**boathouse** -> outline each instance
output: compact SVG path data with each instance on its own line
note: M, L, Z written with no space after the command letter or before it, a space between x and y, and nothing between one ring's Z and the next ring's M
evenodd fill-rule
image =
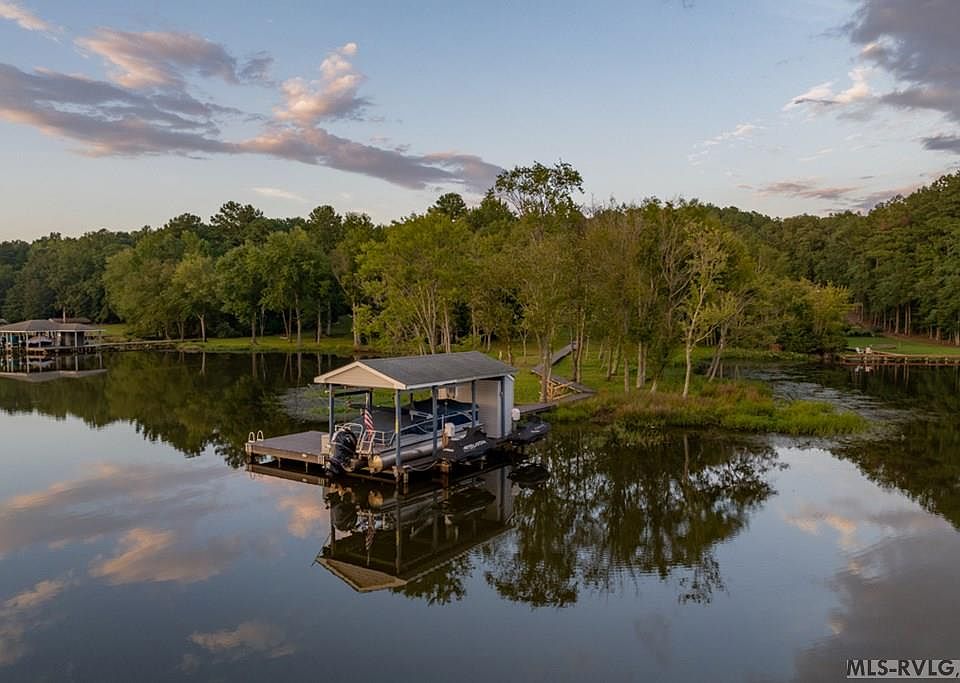
M0 345L13 349L43 352L79 350L93 345L104 330L95 326L78 322L65 322L54 319L45 320L35 319L0 326Z
M410 471L425 471L437 465L444 474L455 464L481 462L487 452L502 442L517 438L513 368L480 352L454 353L359 360L321 375L314 382L325 386L328 400L328 429L268 438L252 435L245 447L250 457L302 462L308 473L310 464L321 466L330 476L353 474L364 476L390 475L405 481ZM383 392L392 394L388 408ZM532 437L541 438L547 432L542 429Z
M466 352L359 360L316 377L315 382L326 386L329 393L330 410L329 431L333 433L334 402L336 397L360 393L371 395L374 389L393 390L394 396L395 428L399 431L404 398L410 398L416 414L417 402L412 402L414 391L431 391L431 406L422 405L422 413L437 414L436 402L440 400L470 405L471 422L484 424L486 435L496 439L502 438L510 432L514 395L514 377L515 369L481 352Z

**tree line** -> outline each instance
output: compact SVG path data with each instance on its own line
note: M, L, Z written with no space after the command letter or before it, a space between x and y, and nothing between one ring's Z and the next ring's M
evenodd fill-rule
M124 321L135 334L176 339L249 335L252 343L265 334L280 333L299 344L307 333L319 340L339 318L348 315L355 345L372 342L383 348L431 353L469 345L488 349L497 341L510 359L518 348L535 347L545 368L542 390L549 384L549 356L562 342L575 341L574 379L579 381L586 348L599 349L608 376L622 376L625 388L656 387L670 359L680 352L685 362L687 391L697 346L710 345L714 352L707 374L714 376L728 347L775 348L806 353L829 353L844 346L845 321L851 302L866 322L895 331L930 330L931 336L960 336L960 297L950 295L960 284L960 262L954 257L959 175L948 176L906 198L895 198L867 214L843 213L822 218L806 215L783 219L686 200L583 205L581 174L568 164L534 164L505 171L477 205L469 208L458 193L446 193L424 211L378 226L368 216L321 205L304 217L269 218L253 206L229 202L207 221L188 213L173 218L162 227L123 232L102 230L71 239L55 233L31 242L0 242L0 312L9 320L67 315L103 322Z

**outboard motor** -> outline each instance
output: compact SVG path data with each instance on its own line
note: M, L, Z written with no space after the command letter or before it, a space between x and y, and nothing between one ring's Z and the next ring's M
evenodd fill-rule
M343 495L334 493L329 496L328 501L330 506L333 525L337 530L347 532L353 531L356 527L358 518L357 507L354 501L352 493L346 491Z
M330 456L327 461L325 467L327 474L332 476L341 475L348 471L351 462L356 456L358 442L356 434L348 429L340 428L334 434L330 443Z
M537 487L547 481L551 475L548 469L541 464L535 463L525 463L514 468L508 476L513 482L522 488L528 489Z

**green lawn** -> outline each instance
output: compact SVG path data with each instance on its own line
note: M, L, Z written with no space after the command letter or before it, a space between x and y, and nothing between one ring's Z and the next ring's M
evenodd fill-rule
M847 337L847 345L849 349L859 348L863 349L869 346L872 350L893 353L945 356L950 355L960 355L960 347L948 344L930 343L912 339L907 340L883 336L875 336L871 337Z
M257 338L256 344L251 344L249 337L220 339L211 338L205 343L198 341L186 341L177 346L182 350L230 353L271 352L298 352L317 353L351 357L354 353L352 337L345 336L322 337L320 342L316 342L311 334L303 338L302 344L298 346L295 339L290 339L277 335L271 335Z

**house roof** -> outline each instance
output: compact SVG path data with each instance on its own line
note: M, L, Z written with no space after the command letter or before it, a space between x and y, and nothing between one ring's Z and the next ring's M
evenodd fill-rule
M353 387L407 390L507 376L515 372L514 368L477 351L466 352L360 360L314 378L316 383Z
M8 332L19 333L60 332L89 332L100 331L100 328L90 325L79 323L44 320L35 319L0 326L0 333Z

